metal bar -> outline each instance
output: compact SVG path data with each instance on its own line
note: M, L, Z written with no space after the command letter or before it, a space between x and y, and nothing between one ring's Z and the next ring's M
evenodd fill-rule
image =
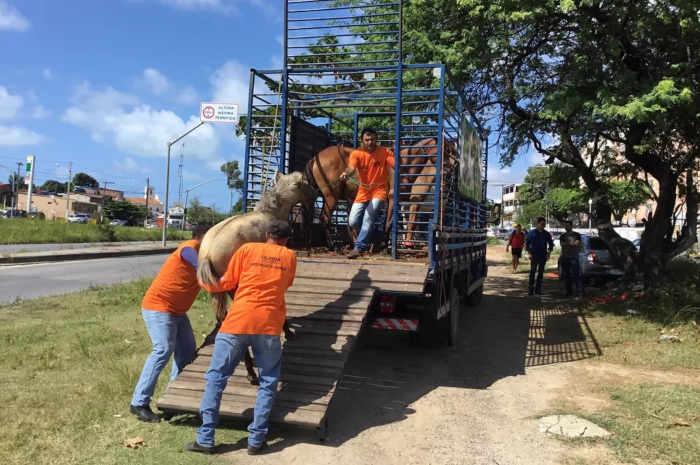
M387 59L382 60L371 60L353 61L335 62L335 63L344 65L351 64L355 64L357 65L367 63L385 63L391 61ZM303 69L308 71L308 68L300 68L303 66L312 66L324 65L328 63L322 62L314 62L312 63L299 63L301 64L290 63L290 67L296 67L291 69ZM331 72L332 71L341 71L346 68L351 69L354 67L348 67L338 68L331 65L327 68L323 68L323 70ZM296 55L289 58L297 58L303 55ZM392 51L392 53L396 53L396 51ZM355 66L354 69L358 69ZM365 73L366 71L361 72Z
M358 46L359 45L377 45L392 44L396 44L401 43L397 40L388 40L390 41L372 42L344 43L334 44L329 44L313 45L309 44L305 45L291 46L287 47L290 49L304 49L325 48L329 48L344 47L352 45Z
M351 23L349 24L342 24L327 26L312 26L308 27L288 28L288 31L297 31L319 29L337 29L353 27L357 27L357 24ZM398 23L394 21L395 22L383 22L371 23L372 26L395 25Z
M251 125L253 110L253 99L255 78L256 74L255 70L251 70L250 73L249 90L248 117L246 123L246 144L245 153L248 158L250 157L250 151ZM243 187L243 213L247 213L248 199L249 167L249 163L244 163L244 171L243 176L245 181Z
M316 12L320 12L338 10L362 9L373 8L377 8L383 6L396 6L400 4L398 1L397 3L377 4L367 4L359 6L357 5L348 6L340 7L318 8L309 9L293 10L289 10L289 13ZM296 2L288 2L291 3L298 3Z
M397 70L397 96L395 110L395 139L394 146L399 149L394 152L394 178L392 224L391 238L392 244L392 260L396 260L397 256L398 240L398 210L400 206L398 193L399 189L399 173L401 165L400 146L401 148L401 116L403 67L400 60Z
M299 40L316 39L320 39L331 36L336 37L349 37L364 36L381 35L385 35L398 34L400 31L374 31L372 32L353 33L339 34L328 34L317 36L298 36L288 37L288 40Z
M313 54L314 58L319 57L341 56L346 55L353 56L358 55L381 54L398 53L398 49L392 49L388 50L365 51L339 52L323 53ZM296 58L310 56L302 54L301 55L297 54L298 55L291 55L290 58ZM314 47L301 47L309 49ZM290 63L290 65L297 65L296 63ZM351 45L358 45L356 44L348 44ZM331 62L330 65L331 65L335 62ZM344 63L342 62L336 62L339 63ZM300 65L305 63L300 63Z
M439 108L440 114L438 120L437 144L438 144L436 163L434 211L437 217L441 207L440 203L442 186L441 184L442 178L442 136L444 109L444 94L441 93ZM444 90L445 82L445 66L441 65L440 84L440 88ZM435 254L435 250L431 248L431 254ZM432 261L435 261L434 256Z
M326 21L324 22L332 21L353 19L357 19L357 15L350 16L328 17L311 18L285 19L285 22L290 22L288 23L297 22ZM362 17L365 18L383 17L392 16L396 16L400 13L396 12L391 12L387 13L379 13L363 14ZM316 26L309 26L308 29L314 29ZM289 10L288 9L289 13L294 13L294 10ZM396 22L392 22L388 24L396 24ZM374 25L378 23L370 23L370 25ZM357 24L353 23L352 26L357 26ZM285 18L288 16L285 14Z

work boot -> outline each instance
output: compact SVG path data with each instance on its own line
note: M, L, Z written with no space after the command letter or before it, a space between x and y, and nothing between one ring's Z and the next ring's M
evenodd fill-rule
M259 453L263 450L268 446L267 442L263 441L259 446L254 446L248 445L247 450L248 455L255 455Z
M130 408L130 412L135 415L142 421L147 422L160 422L160 417L155 413L151 409L149 405L144 407L131 405Z
M353 249L347 256L348 259L353 259L357 258L361 256L361 251L357 249Z
M194 441L186 444L185 449L187 451L194 452L198 452L207 455L214 453L215 446L204 446L199 444L198 442Z

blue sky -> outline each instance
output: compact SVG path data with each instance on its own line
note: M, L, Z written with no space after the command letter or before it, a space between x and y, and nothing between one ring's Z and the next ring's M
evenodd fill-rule
M281 45L283 0L0 0L0 165L16 169L15 161L24 161L27 155L36 155L37 182L67 179L67 162L73 162L73 172L85 171L110 187L124 190L131 196L142 196L147 176L162 200L165 186L166 141L174 139L198 123L199 102L218 101L239 103L243 112L247 105L249 68L267 69L281 67ZM211 178L223 178L218 167L227 160L243 158L244 142L235 137L232 126L207 124L185 138L184 189ZM526 155L508 170L498 170L498 154L492 151L488 172L491 183L521 180L527 167L539 158ZM203 202L227 210L230 197L224 181L213 181L192 192L189 197L199 196ZM179 181L177 177L180 144L173 147L170 199L176 198ZM489 197L500 199L500 187L489 188ZM8 172L0 166L0 180L6 181Z

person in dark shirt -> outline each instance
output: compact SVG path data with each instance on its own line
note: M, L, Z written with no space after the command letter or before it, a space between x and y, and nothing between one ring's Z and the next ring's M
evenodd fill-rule
M528 295L536 294L541 295L541 286L546 263L550 258L554 245L552 238L550 233L544 229L546 224L546 219L540 216L537 220L537 227L528 233L526 241L526 248L531 264L529 283Z
M581 234L572 230L572 221L566 221L564 225L565 229L565 233L560 236L560 243L562 250L560 260L561 270L566 282L566 295L569 296L573 295L572 277L576 282L578 296L583 296L584 292L584 286L580 275L579 256L581 241Z

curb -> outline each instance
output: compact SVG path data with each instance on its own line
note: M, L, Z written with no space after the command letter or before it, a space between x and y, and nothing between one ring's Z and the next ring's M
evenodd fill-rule
M79 251L72 253L43 252L32 254L31 253L0 256L0 265L26 264L31 263L55 262L96 259L135 256L141 256L165 254L169 254L173 252L177 249L178 245L157 248L136 250L110 250L88 251Z

